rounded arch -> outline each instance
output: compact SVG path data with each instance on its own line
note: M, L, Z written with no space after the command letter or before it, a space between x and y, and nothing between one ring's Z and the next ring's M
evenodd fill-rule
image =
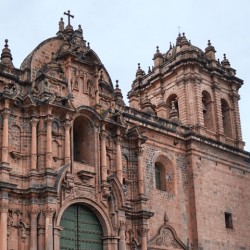
M222 119L224 134L229 137L232 137L232 125L231 116L231 112L230 108L229 103L226 99L221 99L221 105Z
M204 90L202 92L202 109L204 122L204 126L208 129L214 131L214 116L213 107L213 103L211 95L208 91Z
M82 198L75 198L67 202L61 206L56 217L56 226L59 227L61 222L62 216L65 211L69 206L78 204L84 206L88 208L92 211L94 212L101 224L104 236L108 236L112 235L112 225L109 216L107 215L102 207L94 201L90 199L85 197L80 197Z
M155 188L164 191L174 194L176 194L176 170L172 162L166 154L162 152L157 152L154 158L153 157L154 171Z
M77 112L73 118L73 122L72 135L73 141L72 145L73 149L73 157L74 161L89 164L94 166L97 161L97 144L98 137L96 128L100 128L100 122L101 118L92 108L85 106L81 106L77 108ZM92 141L94 143L88 143Z
M93 121L87 116L83 115L78 115L73 121L73 155L74 161L85 163L87 163L93 165L95 164L95 154L92 153L96 151L96 147L95 143L88 143L90 142L94 142L95 140L95 130Z

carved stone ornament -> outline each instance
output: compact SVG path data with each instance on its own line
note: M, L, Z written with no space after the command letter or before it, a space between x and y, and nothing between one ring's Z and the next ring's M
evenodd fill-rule
M161 249L181 249L188 250L188 247L178 238L175 229L168 225L163 225L160 229L158 233L154 238L149 241L148 246L150 250Z
M69 197L70 196L71 196L75 197L76 195L76 191L74 183L74 177L71 173L67 172L65 175L65 176L62 183L62 201Z

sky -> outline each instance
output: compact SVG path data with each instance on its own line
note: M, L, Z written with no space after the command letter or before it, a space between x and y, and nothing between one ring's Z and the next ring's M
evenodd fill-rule
M244 80L244 84L240 90L241 99L239 103L243 138L246 143L245 150L250 151L250 76L249 72L250 62L250 52L249 48L250 42L250 0L211 0L207 1L201 0L111 0L38 0L27 1L13 0L0 0L0 50L4 47L4 39L8 39L15 67L19 68L23 60L39 43L48 38L55 36L58 30L58 23L64 12L70 9L75 18L71 22L75 30L81 24L84 34L84 38L89 42L91 47L98 55L108 71L114 84L117 79L125 99L127 103L127 94L135 77L138 62L146 73L148 67L153 65L152 59L158 45L161 52L165 53L169 48L169 42L175 43L179 31L185 34L192 44L204 50L209 39L217 51L216 58L222 59L225 52L232 68L236 69L236 76ZM64 15L64 22L67 23L67 19Z

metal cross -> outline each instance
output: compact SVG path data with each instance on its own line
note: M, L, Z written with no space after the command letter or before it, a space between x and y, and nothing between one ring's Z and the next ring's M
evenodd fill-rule
M70 14L70 10L68 10L67 14L65 11L64 14L65 15L69 16L68 17L68 26L70 26L70 19L71 17L74 18L74 16Z

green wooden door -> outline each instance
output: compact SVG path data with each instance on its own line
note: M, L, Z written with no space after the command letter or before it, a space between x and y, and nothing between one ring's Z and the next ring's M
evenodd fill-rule
M81 205L72 205L66 209L62 217L61 221L61 225L64 229L61 231L60 244L60 250L103 250L102 244L102 240L103 234L101 225L96 215L88 208Z

